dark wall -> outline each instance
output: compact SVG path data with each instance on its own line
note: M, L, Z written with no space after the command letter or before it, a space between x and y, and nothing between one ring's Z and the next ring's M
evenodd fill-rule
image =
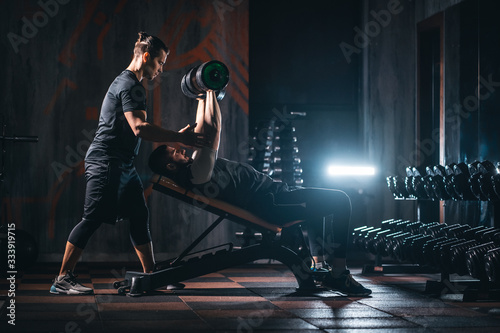
M446 62L448 70L445 77L448 83L446 105L446 163L459 162L471 163L475 161L489 160L493 162L500 162L499 138L496 124L500 123L500 116L498 112L500 105L500 59L499 35L500 25L494 14L500 10L499 2L480 0L468 0L446 10L446 18L445 22L449 27L445 44L451 58ZM446 219L452 221L471 224L492 225L499 217L499 213L493 202L450 202L446 207Z
M362 92L363 136L363 145L367 153L368 158L378 169L377 179L370 190L371 196L370 204L366 206L367 215L371 217L368 224L378 225L383 219L394 218L415 219L415 204L411 202L395 202L386 186L385 177L394 173L402 168L406 167L407 161L415 150L416 130L415 104L416 100L416 1L363 1L363 19L361 27L364 32L371 25L380 27L372 34L361 55L364 76ZM377 21L376 17L386 13L383 25Z
M252 112L252 117L265 117L268 110L261 110L257 107L273 104L327 106L338 108L342 106L352 107L357 105L358 75L358 56L346 59L339 45L342 41L351 41L354 35L353 27L359 22L359 1L336 1L314 0L307 3L300 1L287 1L281 0L269 2L270 1L250 1L250 26L250 70L252 75L250 85L252 94L251 105L256 107Z
M498 153L498 131L494 128L500 119L497 111L500 106L498 88L494 86L499 80L498 33L500 27L494 13L498 12L498 2L483 0L417 1L381 1L363 1L364 25L373 20L372 11L378 12L387 9L390 3L398 3L402 10L391 18L391 22L373 37L363 56L364 85L362 90L364 146L369 157L379 165L383 176L379 180L379 194L367 209L377 225L381 220L391 218L418 219L417 203L409 201L395 201L387 190L384 177L388 175L405 175L405 167L418 165L422 157L432 157L435 163L436 152L443 164L489 159L495 162L500 160ZM444 146L441 152L439 138L425 141L417 136L422 128L432 130L436 128L435 117L430 117L427 121L419 117L417 105L418 25L437 14L443 17L444 87ZM444 220L449 223L467 223L471 224L488 223L492 213L491 204L484 202L459 202L447 201L444 206ZM488 87L480 82L485 79L494 83ZM483 97L478 96L478 86Z
M286 112L306 112L306 117L290 117L296 129L300 157L302 162L304 185L330 187L325 172L327 164L332 161L344 161L360 158L358 100L359 82L359 54L350 55L346 57L340 45L344 43L352 43L355 33L353 27L359 25L360 15L359 1L337 1L315 0L306 2L302 1L281 1L250 1L250 86L251 128L258 125L262 120L277 119Z
M113 79L128 66L138 31L144 30L163 39L172 48L164 73L151 82L143 82L148 93L148 120L169 129L177 130L192 122L196 111L196 102L185 97L180 90L180 79L190 67L212 59L223 60L228 66L232 75L226 96L221 103L224 131L219 156L239 160L246 159L246 153L238 145L247 141L248 114L248 1L141 1L135 0L41 1L52 5L44 9L37 0L29 1L3 1L2 58L5 70L0 81L2 98L2 113L8 134L36 135L40 138L37 144L6 143L6 178L2 191L2 221L14 221L17 226L33 234L39 244L42 260L60 260L69 231L81 218L84 197L83 158L97 126L99 109L105 93ZM146 165L147 157L155 146L143 141L136 165L145 185L150 211L155 250L161 257L177 252L196 236L208 222L208 214L196 211L152 190L149 185L150 171ZM85 253L84 260L135 260L128 237L128 225L120 224L113 227L106 225L92 238ZM233 233L230 227L219 227L216 238Z

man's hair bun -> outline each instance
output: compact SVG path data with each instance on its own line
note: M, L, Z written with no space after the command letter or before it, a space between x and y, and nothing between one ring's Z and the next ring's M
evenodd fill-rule
M150 35L145 32L142 32L142 31L138 33L139 37L137 41L138 42L147 42L148 37L150 37Z
M142 31L138 33L138 38L135 44L134 51L135 56L139 56L147 52L150 53L153 58L157 57L160 53L160 50L164 50L168 56L169 52L169 49L158 37L150 35L147 33Z

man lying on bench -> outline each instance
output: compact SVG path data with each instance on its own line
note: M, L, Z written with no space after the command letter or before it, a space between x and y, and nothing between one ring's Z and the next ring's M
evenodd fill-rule
M192 157L186 156L185 150L165 145L158 147L150 156L149 165L152 171L170 178L184 188L201 192L204 196L224 201L249 211L269 222L282 227L292 221L303 220L307 223L322 223L323 217L333 215L332 231L334 236L333 253L326 253L325 261L331 266L330 272L322 282L324 287L353 296L367 296L372 292L354 280L346 266L346 255L351 209L350 198L342 191L329 189L290 187L285 183L273 181L269 176L257 171L250 165L217 157L221 131L221 113L214 91L208 91L205 100L199 100L196 118L195 132L204 133L211 145L195 150Z

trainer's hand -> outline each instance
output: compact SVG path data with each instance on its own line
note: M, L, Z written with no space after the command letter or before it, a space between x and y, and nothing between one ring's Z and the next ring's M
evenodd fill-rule
M196 126L196 122L195 124L188 125L179 131L179 138L178 142L182 145L189 148L200 148L208 145L209 143L205 135L201 133L197 133L193 132Z

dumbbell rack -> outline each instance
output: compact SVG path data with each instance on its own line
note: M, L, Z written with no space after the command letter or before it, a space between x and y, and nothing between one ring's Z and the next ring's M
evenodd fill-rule
M254 128L255 133L252 138L255 144L250 146L249 162L255 169L268 175L276 181L284 182L291 186L303 185L301 163L295 130L292 120L283 121L271 119ZM290 116L297 117L303 117L307 114L303 112L289 112Z
M471 201L487 201L493 203L493 211L500 211L500 163L494 163L487 161L476 161L470 164L462 163L454 163L444 166L406 167L406 177L391 176L387 177L387 184L396 200L419 200L418 210L420 219L420 201L443 201L450 200L459 201L464 200ZM426 285L426 292L433 294L446 291L455 292L458 285L465 286L463 301L471 301L482 299L500 299L499 281L493 284L483 279L467 281L463 280L452 282L450 278L450 274L445 271L441 271L441 277L439 281L428 281ZM496 213L494 217L494 225L500 228L500 214ZM381 258L375 263L381 263Z
M383 264L383 256L376 252L375 257L374 264L366 264L363 266L362 273L364 275L372 275L395 274L418 274L433 273L436 272L428 268L424 268L417 264L404 264L400 263L394 264ZM416 201L416 198L407 198L395 197L395 200L410 201Z
M449 273L441 273L439 281L428 280L426 283L426 287L424 293L432 295L455 294L463 294L462 301L464 302L487 301L496 301L500 300L500 285L478 280L459 280L451 281Z
M405 263L383 264L383 257L380 252L373 249L371 251L365 246L360 246L360 244L356 244L356 240L354 240L355 246L363 249L371 253L375 256L374 264L365 264L362 269L362 275L372 275L395 274L415 274L436 273L437 271L428 267L423 267L418 264ZM374 234L382 230L381 228L370 227L373 229L367 230L367 238L372 234ZM358 230L362 230L366 227L359 227L354 230L353 234L354 238L356 233ZM403 220L390 220L393 221L399 221L403 222ZM381 223L387 222L386 220Z
M271 177L276 181L280 181L286 183L291 186L298 186L303 185L301 162L297 142L294 125L292 119L306 116L306 112L288 112L286 120L272 119L264 121L254 128L252 139L253 144L250 145L248 162L258 171L265 173ZM244 232L237 232L236 237L243 239L245 245L249 244L253 241L259 241L259 233L253 233L248 227Z
M419 212L420 210L420 203L427 202L444 202L452 200L457 202L464 201L488 202L491 206L493 212L494 226L500 227L500 162L482 161L477 161L467 164L463 162L450 164L445 166L440 165L423 167L414 167L408 166L406 169L406 177L396 176L389 176L386 178L389 189L396 200L419 200Z
M430 223L413 222L400 220L387 220L382 222L380 228L370 227L360 227L355 229L353 235L353 243L357 247L377 255L378 260L388 255L399 262L412 262L407 266L374 266L380 268L371 273L441 273L440 281L427 281L425 293L430 294L441 294L458 293L463 294L463 301L492 300L500 300L500 229L457 224L449 225L436 222ZM463 276L469 275L477 280L461 280L451 281L450 276L454 273Z

